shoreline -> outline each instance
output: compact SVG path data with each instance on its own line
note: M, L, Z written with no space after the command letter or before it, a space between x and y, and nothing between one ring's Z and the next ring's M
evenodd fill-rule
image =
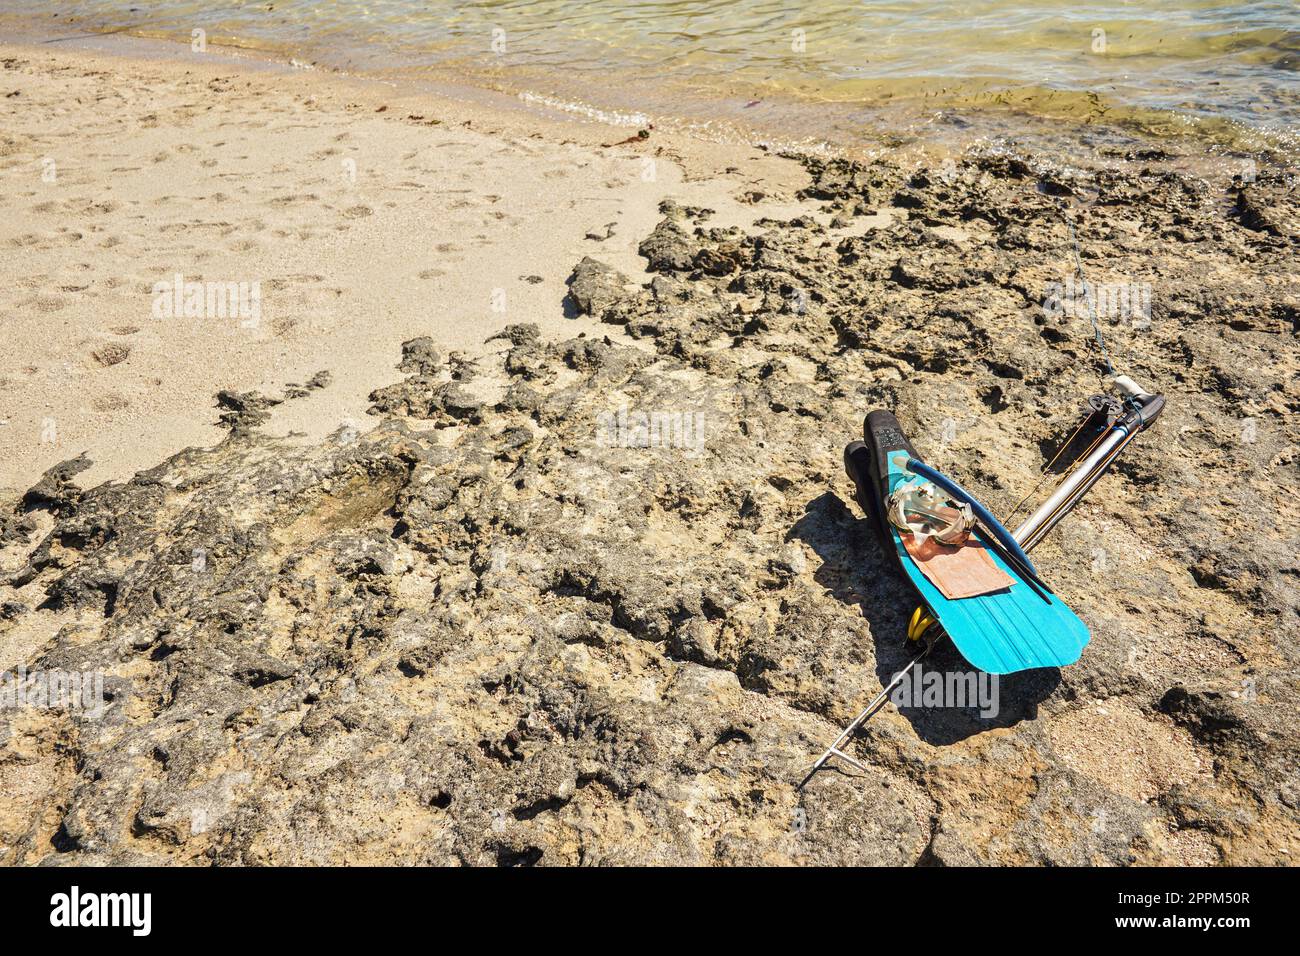
M62 21L50 16L38 22L0 13L0 34L21 32L25 43L71 42L106 52L146 48L159 59L225 57L266 68L308 71L488 106L510 113L520 110L546 122L582 114L599 123L616 117L632 126L651 121L662 131L724 145L762 145L774 152L797 152L862 160L903 157L905 161L924 162L960 155L970 149L1011 142L1040 155L1083 156L1098 148L1139 150L1164 144L1182 152L1198 148L1206 153L1202 174L1212 174L1224 160L1247 158L1295 167L1300 163L1300 143L1295 128L1283 122L1258 122L1129 104L1093 89L1061 90L1050 86L1002 87L992 78L975 78L964 93L950 95L942 76L915 77L915 88L859 89L846 80L820 89L781 86L772 82L703 91L683 88L661 78L648 89L637 74L614 78L591 101L586 83L568 84L562 72L529 64L513 65L504 72L472 64L406 66L394 50L385 65L356 68L336 61L296 60L293 46L241 44L230 38L205 38L207 53L191 55L185 38L135 24L70 36L55 32Z

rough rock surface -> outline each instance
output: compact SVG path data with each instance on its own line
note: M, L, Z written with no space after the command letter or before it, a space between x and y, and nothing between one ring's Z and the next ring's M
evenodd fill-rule
M671 209L643 247L655 274L640 288L588 260L574 282L577 302L635 339L544 342L528 324L510 329L496 358L443 360L426 339L406 344L406 381L372 395L378 426L303 448L258 433L262 399L224 394L232 434L214 449L186 451L125 483L78 489L75 461L7 503L0 637L45 632L36 653L0 666L104 673L109 707L99 719L65 710L0 709L0 863L620 863L995 864L1288 863L1300 854L1298 506L1297 205L1293 183L1268 173L1231 193L1167 169L1106 169L1069 176L993 154L929 172L809 161L808 214L747 232L709 228L707 211ZM1066 204L1092 281L1151 283L1150 320L1105 323L1117 365L1169 396L1168 411L1037 553L1040 568L1093 629L1079 664L1002 679L996 717L970 709L886 708L853 744L870 773L825 772L796 788L812 757L908 657L901 635L911 606L855 505L839 457L871 406L893 407L922 453L1005 513L1031 485L1102 369L1086 318L1044 314L1045 288L1070 274ZM963 670L955 650L941 646L929 666ZM471 390L477 374L502 386L492 398Z

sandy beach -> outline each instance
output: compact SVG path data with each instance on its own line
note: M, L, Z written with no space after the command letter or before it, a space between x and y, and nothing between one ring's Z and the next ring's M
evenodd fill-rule
M113 56L55 47L0 47L4 73L0 270L7 345L0 373L0 487L25 488L54 463L86 453L88 482L125 478L182 448L220 440L216 392L256 390L275 397L325 371L330 385L274 409L269 429L316 439L342 426L364 427L369 391L400 378L395 368L400 342L426 334L444 351L480 352L488 338L512 322L535 321L550 335L597 332L597 323L565 312L566 278L582 255L596 255L632 276L645 273L635 247L653 226L663 198L715 208L722 224L747 225L760 215L792 215L789 196L803 175L797 165L757 151L653 134L639 141L636 127L564 123L562 114L529 116L506 96L467 103L265 62L213 54L164 63L146 42ZM185 282L258 284L261 316L161 315L153 308L157 283L173 287L179 274ZM762 207L746 200L756 190L767 197Z
M568 112L495 92L404 86L251 56L105 40L0 44L0 671L93 675L99 707L0 707L0 865L1292 865L1300 852L1297 597L1300 203L1287 165L1085 124L1069 156L997 140L954 155L789 153ZM891 408L923 453L1005 516L1041 477L1113 363L1169 399L1167 408L1033 556L1091 639L1076 663L1008 673L991 708L895 701L849 744L867 772L830 771L801 787L810 760L915 654L904 637L916 598L887 563L843 463L868 408ZM1095 325L1072 290L1084 268L1106 307ZM924 661L935 673L975 673L948 643Z

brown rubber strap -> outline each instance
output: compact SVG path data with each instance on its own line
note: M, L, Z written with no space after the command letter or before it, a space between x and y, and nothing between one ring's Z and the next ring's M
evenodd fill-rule
M920 570L945 597L951 600L978 596L1010 588L1016 581L995 565L984 545L972 538L966 544L958 546L943 545L928 536L920 545L916 545L916 535L903 533L899 535L909 555Z

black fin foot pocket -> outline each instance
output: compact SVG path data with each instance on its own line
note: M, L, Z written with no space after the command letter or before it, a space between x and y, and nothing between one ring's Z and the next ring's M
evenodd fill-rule
M844 460L845 470L855 487L855 499L867 516L874 517L874 502L867 482L871 481L870 470L871 451L863 441L853 441L844 448Z

